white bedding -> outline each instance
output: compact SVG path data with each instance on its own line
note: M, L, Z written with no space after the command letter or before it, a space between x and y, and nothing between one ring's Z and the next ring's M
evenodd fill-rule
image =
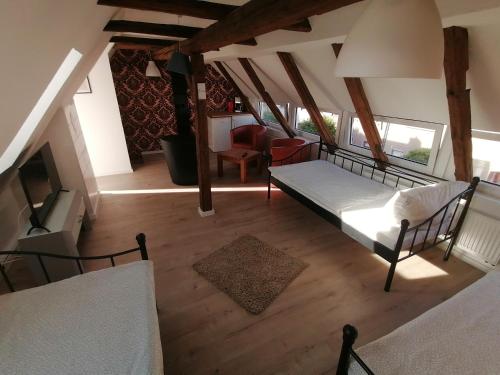
M396 189L350 172L322 159L307 162L282 166L270 167L272 176L311 200L323 208L339 217L342 221L342 231L367 247L373 249L373 240L381 243L390 249L394 249L400 230L400 219L395 217L394 212L383 208L395 194ZM403 244L403 249L410 247L413 240L414 232L406 234ZM416 235L415 244L422 243L427 231L421 231ZM433 238L439 228L435 227L429 231L428 239ZM441 232L447 227L443 226ZM435 207L437 211L441 207Z
M480 280L460 292L453 297L385 336L356 350L363 360L376 374L392 375L426 375L430 374L451 375L470 374L493 375L500 373L500 271L492 271ZM365 374L357 364L352 363L349 374Z
M141 374L163 374L162 355L154 290L153 267L151 261L140 261L86 274L43 286L0 296L0 374L7 374Z

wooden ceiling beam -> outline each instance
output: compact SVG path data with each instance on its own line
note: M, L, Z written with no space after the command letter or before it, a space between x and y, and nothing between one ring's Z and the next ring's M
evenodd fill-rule
M212 20L222 20L239 6L194 0L98 0L98 5L102 5L126 8L141 10L161 12ZM300 32L310 32L312 29L309 22L306 18L282 28L286 30Z
M226 17L201 31L191 39L181 42L181 50L188 54L206 52L229 45L241 40L245 40L283 28L310 16L322 14L361 1L359 0L318 0L306 2L302 0L251 0L233 11ZM162 50L157 55L161 56Z
M245 71L261 96L263 100L264 100L278 122L289 137L291 138L295 137L295 133L289 126L287 120L278 108L276 104L270 94L266 91L264 86L260 80L250 62L247 58L239 58L238 60Z
M316 127L317 130L324 142L330 145L336 145L335 139L333 134L327 126L321 113L303 78L298 68L292 55L286 52L277 52L278 55L291 81L300 97L303 104Z
M126 36L112 36L109 42L120 44L124 44L142 46L147 46L151 47L160 48L168 46L175 46L178 41L172 40L149 38L132 37Z
M252 104L247 96L243 92L229 73L221 61L214 61L215 64L221 73L224 77L232 86L238 95L241 99L245 107L254 117L259 124L263 126L267 126L267 124L263 121L258 112Z
M163 24L142 22L123 20L110 20L104 28L103 31L114 32L127 32L132 33L147 34L181 38L191 38L203 29L203 28L171 24ZM257 41L253 38L236 43L237 44L249 45L253 46L257 45Z
M151 45L130 44L128 43L115 43L114 48L116 49L127 50L137 50L150 51L154 51L162 47Z
M373 157L377 160L380 167L383 167L384 163L389 161L386 155L383 150L381 138L376 126L373 114L362 84L361 79L357 78L344 78L345 83L364 132L368 144L372 153ZM332 47L337 58L338 57L343 44L332 44Z
M445 50L444 65L450 121L450 129L452 141L456 180L471 182L472 178L472 141L470 91L466 85L466 74L469 68L468 33L466 28L453 26L455 27L444 28Z

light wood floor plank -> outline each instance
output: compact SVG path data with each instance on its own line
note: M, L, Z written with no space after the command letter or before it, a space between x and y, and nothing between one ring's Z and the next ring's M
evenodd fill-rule
M198 217L198 193L178 193L103 195L99 215L93 230L82 234L81 251L85 256L133 247L135 233L146 232L149 255L155 265L156 291L166 370L169 374L312 374L334 373L341 341L341 327L347 323L355 324L360 330L359 345L364 344L387 333L451 296L482 276L481 272L453 257L447 262L441 261L442 251L433 250L398 264L392 292L386 294L383 289L388 264L303 206L279 191L273 191L271 201L267 201L265 192L218 192L213 194L216 215L205 218ZM250 234L308 263L309 267L260 315L254 316L246 312L192 269L192 264L244 234ZM133 174L100 178L100 190L166 189L178 187L171 184L165 164L160 156L151 156ZM215 164L211 163L215 187L240 187L238 168L226 166L224 179L217 179ZM265 176L258 177L251 168L249 187L265 187Z

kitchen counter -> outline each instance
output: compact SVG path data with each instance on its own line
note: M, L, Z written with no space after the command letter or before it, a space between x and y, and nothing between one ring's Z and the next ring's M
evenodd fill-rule
M211 112L207 113L207 116L211 118L226 117L230 117L247 115L251 115L251 113L247 112Z

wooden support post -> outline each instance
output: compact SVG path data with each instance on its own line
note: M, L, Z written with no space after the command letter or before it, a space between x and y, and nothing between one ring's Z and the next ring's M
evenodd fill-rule
M278 52L278 55L288 75L300 97L304 106L308 112L315 125L323 141L327 144L332 145L336 145L334 135L330 129L328 128L318 107L306 84L291 54L286 52Z
M455 167L455 179L470 182L472 178L472 141L471 120L470 91L466 86L466 73L469 68L468 37L468 32L466 28L458 27L455 26L444 29L445 50L444 67L447 90L447 95L450 119L450 128L453 148L453 152Z
M245 107L254 117L259 124L263 126L267 126L267 124L263 121L258 112L251 103L249 99L243 92L234 80L222 63L218 61L215 61L215 64L221 73L229 83L230 83L241 99Z
M195 107L195 119L196 141L198 175L199 195L200 205L199 207L200 215L207 216L214 213L212 205L211 184L209 159L208 136L207 114L206 103L205 70L204 58L202 54L193 54L191 57L192 70L191 83L191 91L192 97Z
M383 167L385 162L389 162L387 156L383 150L381 138L378 132L371 109L360 78L344 78L345 83L357 114L359 118L368 143L373 156L378 162L379 166ZM338 57L343 44L332 44L332 47L337 58Z
M276 119L289 137L292 138L296 135L294 131L289 127L287 120L278 108L276 104L269 93L266 91L264 86L258 77L254 69L251 64L247 58L239 58L238 60L261 96L263 100L264 100Z

